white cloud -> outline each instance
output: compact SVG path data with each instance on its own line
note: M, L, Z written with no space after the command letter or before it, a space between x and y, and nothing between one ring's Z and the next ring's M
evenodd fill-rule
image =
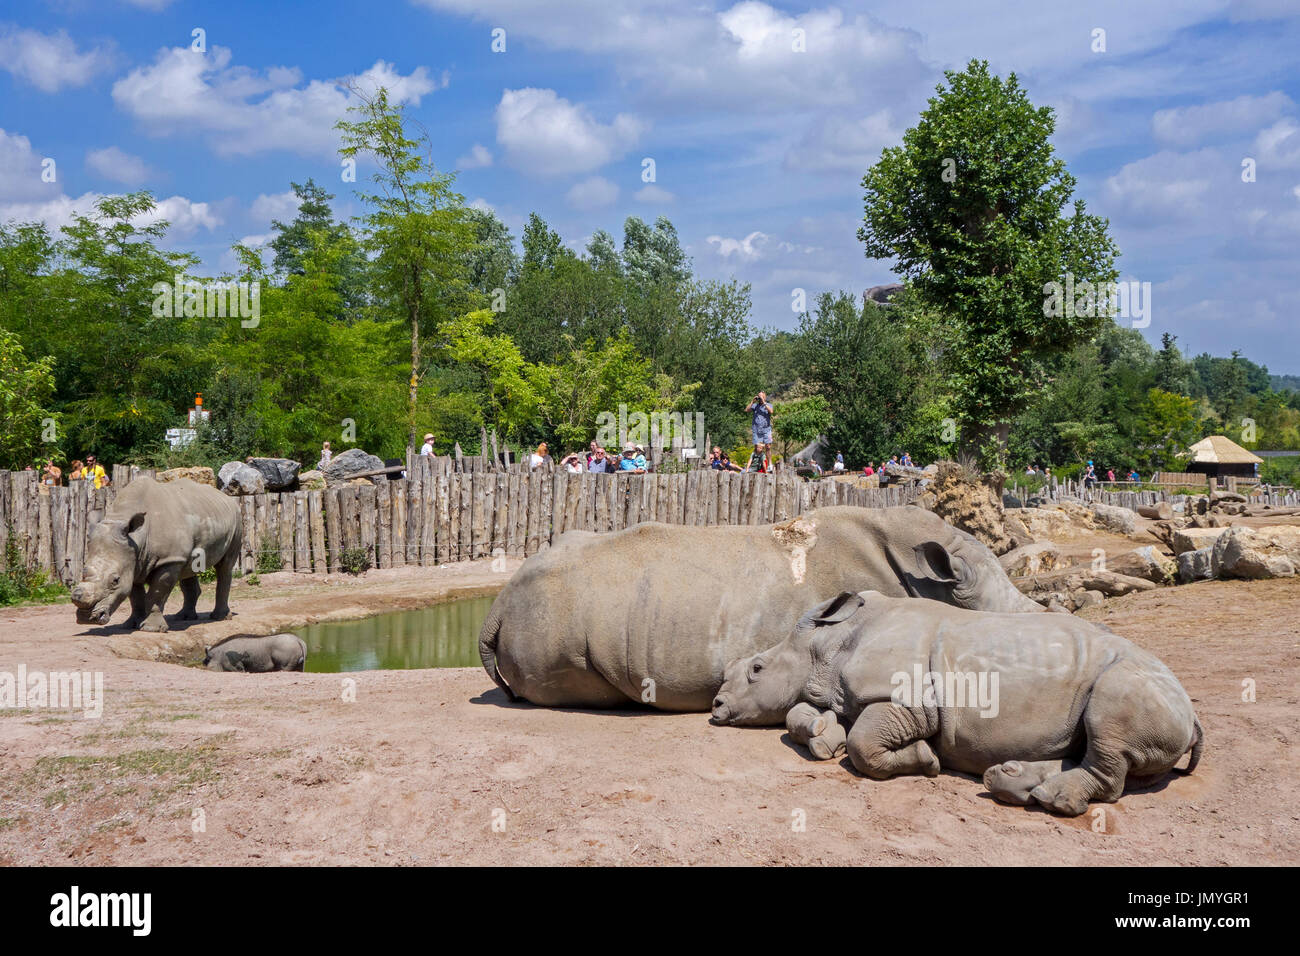
M492 154L488 149L480 144L475 144L468 153L456 160L456 167L461 170L468 170L489 167L493 164Z
M43 157L33 149L30 140L25 136L0 129L0 200L45 200L54 198L60 191L58 184L43 181ZM57 162L53 171L57 179L58 169Z
M670 204L676 201L676 195L654 184L648 184L633 194L636 201L655 204Z
M753 231L741 239L728 238L717 235L709 235L706 240L709 245L714 247L718 255L726 259L734 256L740 260L754 261L762 257L771 242L771 236L760 231Z
M284 192L273 194L259 194L250 206L249 216L257 222L269 223L273 220L290 221L295 217L301 202L294 191L289 190Z
M1285 94L1277 90L1262 96L1243 95L1229 100L1163 110L1154 113L1151 129L1157 140L1176 146L1191 146L1208 139L1220 142L1234 134L1255 130L1293 110L1296 104Z
M469 208L475 209L481 212L486 212L495 213L495 207L491 204L481 197L477 197L467 204Z
M104 194L93 192L87 192L76 198L61 194L46 201L0 203L0 221L43 221L53 233L72 223L75 216L92 214L96 203ZM208 203L195 201L180 196L173 196L158 201L152 213L131 220L138 228L164 219L169 222L168 238L186 238L201 229L211 232L224 221Z
M574 207L581 210L589 210L611 206L617 199L620 190L615 184L600 176L594 176L574 185L566 194L566 200Z
M785 168L818 171L843 171L861 174L879 159L883 148L900 144L904 130L894 119L892 111L888 107L856 120L836 114L829 114L811 126L800 143L786 154L784 162Z
M125 152L115 146L88 152L86 158L87 168L105 178L130 186L141 185L157 174L140 158Z
M525 172L544 177L594 170L626 154L644 132L646 124L630 114L618 114L609 125L598 122L585 107L560 97L551 89L524 88L504 91L496 110L497 141L502 146L511 165Z
M54 93L65 87L85 86L98 73L111 68L115 58L108 47L96 47L80 53L72 39L63 29L47 35L30 29L15 30L11 28L0 33L0 67L47 93Z
M1126 165L1105 181L1106 213L1117 219L1139 223L1145 227L1203 219L1210 208L1209 202L1239 181L1236 164L1229 164L1217 150L1203 149L1193 153L1161 152Z
M1262 167L1289 168L1300 166L1300 124L1291 119L1282 119L1259 133L1254 143L1258 154L1256 158Z
M381 60L362 73L335 81L313 80L304 85L298 68L272 67L262 72L233 65L231 50L215 45L205 55L185 48L161 49L153 64L133 70L113 85L114 102L156 136L206 134L212 149L222 156L247 155L279 148L305 155L335 155L339 137L333 127L357 98L345 87L352 85L367 93L386 86L391 103L418 105L423 96L448 84L446 74L440 79L431 78L423 66L404 76L393 65Z

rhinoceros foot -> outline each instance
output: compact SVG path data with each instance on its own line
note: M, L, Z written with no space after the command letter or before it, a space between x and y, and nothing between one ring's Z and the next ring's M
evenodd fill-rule
M169 627L167 622L161 613L155 612L143 621L139 626L139 630L148 632L161 633L169 631Z

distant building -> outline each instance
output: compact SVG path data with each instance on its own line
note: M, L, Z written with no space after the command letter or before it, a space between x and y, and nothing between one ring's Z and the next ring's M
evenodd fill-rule
M1222 435L1212 435L1190 446L1193 458L1186 468L1187 472L1211 475L1218 477L1239 477L1252 478L1257 476L1259 465L1263 463L1263 459Z

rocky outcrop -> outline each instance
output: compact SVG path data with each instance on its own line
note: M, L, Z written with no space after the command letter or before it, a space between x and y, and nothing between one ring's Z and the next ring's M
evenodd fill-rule
M1258 528L1237 527L1228 529L1219 536L1211 549L1211 567L1214 577L1256 579L1295 576L1300 565L1300 526L1278 525Z
M917 502L931 510L952 525L972 535L992 549L995 554L1002 555L1012 550L1017 544L1008 533L1004 522L1002 502L1002 487L1007 477L1000 473L976 474L956 462L940 461L926 492Z
M1131 536L1136 531L1136 517L1135 512L1126 508L1112 506L1099 503L1094 503L1091 507L1096 523L1107 530L1120 535Z
M274 458L256 457L248 460L248 464L263 474L266 490L274 492L297 490L301 463L285 458Z
M1172 531L1171 546L1175 555L1180 555L1187 552L1194 551L1213 546L1220 536L1228 529L1224 528L1207 528L1186 527Z
M1199 580L1212 579L1214 575L1212 561L1213 547L1207 547L1202 549L1185 551L1177 554L1179 582L1184 584Z
M1061 565L1062 556L1058 547L1050 541L1041 541L1015 548L1000 557L999 562L1009 577L1017 577L1055 570Z
M217 487L225 493L234 496L265 493L266 489L265 479L259 470L243 462L231 461L222 466L217 475Z
M1105 569L1125 575L1144 579L1157 584L1169 584L1175 580L1178 570L1177 562L1163 554L1154 546L1144 546L1106 560Z
M155 475L155 480L159 482L167 482L182 479L187 479L217 488L217 481L212 468L195 466L193 467L182 467L170 469L159 472Z

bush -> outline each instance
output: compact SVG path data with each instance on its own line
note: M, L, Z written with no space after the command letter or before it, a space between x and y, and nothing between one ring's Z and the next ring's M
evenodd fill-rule
M6 529L5 551L6 555L6 570L0 574L0 606L7 606L25 602L52 603L68 593L66 588L56 580L51 580L44 570L29 568L25 565L11 524Z
M340 567L345 573L354 574L361 574L368 570L372 567L369 550L365 548L358 547L345 549L340 558Z
M256 572L260 574L277 572L283 569L283 560L279 550L268 536L262 538L257 555L256 564Z

